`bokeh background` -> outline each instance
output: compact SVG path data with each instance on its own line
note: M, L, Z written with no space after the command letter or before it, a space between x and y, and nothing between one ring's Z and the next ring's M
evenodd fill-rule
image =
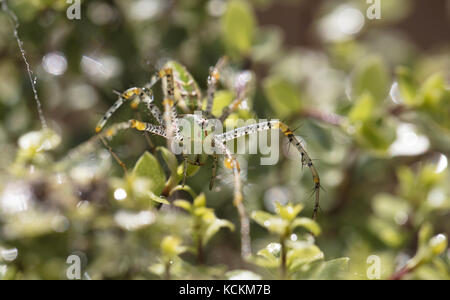
M159 278L157 268L151 268L161 257L160 243L165 235L177 235L188 245L191 238L185 229L192 221L188 214L167 205L157 210L151 200L129 191L131 184L94 133L95 124L118 97L112 92L143 85L169 60L175 60L186 66L204 91L210 68L225 54L230 58L230 73L248 70L254 80L243 106L232 117L282 119L296 130L316 164L322 179L321 210L318 220L323 232L315 241L327 260L348 256L348 263L338 278L367 280L368 256L377 255L381 261L381 278L388 279L403 269L415 257L415 266L400 277L416 279L450 279L450 253L446 248L446 237L450 232L450 196L448 159L450 148L450 1L381 0L381 19L369 19L365 14L371 4L358 0L300 0L282 1L260 0L151 0L81 1L81 20L69 20L65 12L70 5L64 1L15 0L6 2L19 20L18 32L34 75L45 118L53 132L50 136L43 133L26 68L13 33L14 26L6 10L0 13L0 256L0 278L65 279L66 257L75 253L83 257L85 276L96 279L116 279ZM302 170L294 149L288 149L287 141L281 140L281 159L275 166L259 166L259 156L240 156L247 212L259 210L275 213L274 203L303 203L305 207L301 214L309 218L312 212L312 182L308 169ZM253 270L252 276L278 278L276 274L240 259L239 231L221 230L205 248L201 266L190 254L182 254L184 264L174 269L174 278L228 278L232 269ZM215 190L208 190L211 167L209 163L187 181L194 192L206 194L207 206L213 208L217 216L239 226L239 219L232 201L232 175L221 167ZM109 142L112 148L131 170L145 151L153 152L142 134L126 131ZM253 253L278 239L253 221L251 226ZM233 88L222 82L219 88L217 112L232 99ZM136 117L131 108L123 107L108 124ZM165 179L171 174L160 154L154 152ZM154 144L165 145L163 140L151 137ZM186 194L176 193L174 197L190 199ZM339 275L324 274L326 279ZM140 115L147 116L143 106Z

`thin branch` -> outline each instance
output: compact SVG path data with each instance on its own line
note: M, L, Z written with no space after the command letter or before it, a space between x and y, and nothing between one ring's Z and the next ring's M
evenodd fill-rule
M342 117L336 114L330 113L326 113L319 111L311 109L305 109L300 112L300 116L306 118L314 119L325 123L330 125L337 126L341 126L343 119Z

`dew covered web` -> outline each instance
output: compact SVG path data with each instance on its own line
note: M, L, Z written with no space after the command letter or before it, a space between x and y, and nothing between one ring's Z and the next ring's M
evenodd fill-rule
M6 0L0 0L1 8L10 18L13 26L13 33L16 40L23 60L25 64L28 75L30 81L40 120L43 129L47 129L47 123L43 111L41 102L38 96L36 87L37 83L37 78L34 74L26 57L26 54L24 49L22 40L20 38L18 30L20 25L18 19L16 15L9 7Z

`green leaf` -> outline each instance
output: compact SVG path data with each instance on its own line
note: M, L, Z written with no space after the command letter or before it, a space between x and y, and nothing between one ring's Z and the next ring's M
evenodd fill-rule
M163 204L170 205L170 202L165 199L161 197L156 196L155 194L150 191L149 190L148 194L151 200L158 203Z
M165 265L161 263L157 263L148 267L148 270L152 273L159 276L163 276L165 272Z
M173 202L173 204L174 206L182 208L187 211L190 212L192 211L192 204L189 202L185 200L177 200Z
M165 66L172 69L174 73L174 78L177 83L175 86L175 99L182 108L186 111L193 111L201 106L200 104L201 98L201 92L199 87L193 76L189 72L186 67L175 61L168 61Z
M61 137L53 131L49 129L45 129L45 130L29 132L19 138L18 143L21 149L27 150L32 149L37 152L43 151L47 151L51 150L55 148L59 145L61 141Z
M445 251L448 243L447 236L443 234L439 234L435 236L429 241L429 247L431 248L432 254L436 256L439 255Z
M351 258L345 257L341 258L339 258L332 260L324 262L323 263L320 271L316 274L316 278L319 279L333 279L338 278L340 273L346 272L348 269L348 264Z
M381 58L377 56L373 56L363 60L361 64L356 68L354 72L353 85L353 97L358 97L368 92L374 99L378 104L385 100L389 90L389 86L391 81L387 66Z
M222 91L217 91L214 98L214 102L213 106L212 113L215 116L220 116L224 108L228 106L234 99L234 95L231 91L225 90L220 90Z
M301 212L304 206L302 204L294 205L290 203L284 206L282 205L278 202L276 202L276 206L277 214L283 219L289 222L290 222L295 219L297 215Z
M433 227L430 223L426 222L421 227L418 234L418 240L419 248L421 247L425 247L432 236L433 234Z
M376 104L374 99L370 94L366 93L365 93L359 97L355 104L352 108L348 115L350 121L355 122L365 122L373 118L373 116L376 111Z
M150 190L156 195L160 195L164 188L166 179L165 175L157 159L153 155L146 151L137 162L135 166L133 171L133 175L150 179L151 183Z
M259 32L258 32L255 44L252 50L252 58L255 62L262 63L270 63L276 60L279 56L283 42L283 32L280 28L273 26L269 26L271 27L260 28Z
M301 246L297 248L292 249L287 252L287 265L292 273L293 272L302 266L324 258L324 254L317 246L313 245L309 245L307 246Z
M196 208L202 207L206 207L206 197L203 193L201 194L197 197L194 199L193 206Z
M226 11L222 18L222 28L223 40L228 51L231 56L240 55L240 56L248 54L252 45L256 27L256 19L251 7L247 2L240 0L232 0L228 2Z
M284 234L289 225L287 221L281 218L262 211L255 211L251 213L251 218L260 225L264 227L270 231L270 232L275 233L280 235Z
M411 208L408 202L401 198L394 196L390 194L379 194L373 199L372 204L373 209L376 215L386 220L392 220L390 221L396 220L403 216L407 218L411 211Z
M298 227L302 227L310 231L313 235L317 236L320 235L321 231L321 229L319 225L313 220L308 218L297 218L292 222L291 226L291 230L293 230Z
M191 164L189 164L188 163L187 168L186 176L189 177L193 176L199 171L200 167L200 166L195 165ZM178 167L177 172L177 174L181 179L184 175L184 163L183 163Z
M20 149L17 156L17 162L23 162L37 158L39 153L52 150L56 148L61 142L61 137L53 131L49 129L44 130L36 131L29 132L19 138L18 142Z
M215 214L213 209L205 207L194 207L193 214L195 217L199 217L203 223L204 224L208 224L214 221L216 218Z
M204 245L206 245L213 236L222 228L229 228L232 232L235 229L234 224L226 220L216 218L214 222L213 222L208 226L204 235L203 240Z
M416 268L424 264L428 263L434 259L439 255L446 250L448 243L447 236L443 234L439 234L435 236L431 237L433 233L433 229L431 223L424 223L419 232L419 246L416 255L411 259L407 262L407 266L412 269Z
M431 76L426 80L420 89L420 96L419 96L422 100L422 104L428 107L433 108L438 107L442 103L445 98L446 92L446 86L445 88L446 83L444 77L439 73Z
M383 123L379 124L374 121L370 121L359 125L357 128L355 137L358 143L362 146L368 149L372 150L376 153L385 154L395 139L395 132L393 127Z
M281 249L281 245L278 243L270 243L267 247L258 251L257 256L250 259L252 262L262 267L269 268L275 268L279 266L280 264Z
M383 242L388 246L394 248L400 247L404 242L407 236L401 230L394 222L375 217L370 217L368 221L369 227L373 234L375 235Z
M161 250L163 254L167 261L168 260L172 259L177 256L186 251L187 248L181 245L182 242L180 238L173 236L167 236L162 240L161 245Z
M417 84L414 79L410 70L405 67L399 67L396 71L399 88L401 96L405 104L414 106L419 104L421 104L417 102L419 98L417 96L418 89Z
M161 155L163 159L169 168L169 171L170 169L172 175L177 175L178 163L176 156L168 149L164 147L157 147L156 149Z
M349 267L348 264L350 259L347 257L343 257L328 261L324 261L316 262L312 264L310 269L305 272L299 272L294 275L298 279L328 280L332 280L341 279L343 275L347 272Z
M188 193L194 200L197 196L197 195L194 190L190 187L186 185L185 186L179 185L178 185L170 191L169 196L171 196L174 192L179 191L184 191Z
M288 81L281 78L277 76L272 76L265 79L263 83L263 88L270 105L275 112L278 118L285 118L300 111L301 107L301 102L300 91L292 84Z

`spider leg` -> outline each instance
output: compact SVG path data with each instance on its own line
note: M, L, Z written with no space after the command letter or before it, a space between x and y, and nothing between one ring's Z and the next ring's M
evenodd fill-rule
M133 100L137 98L142 93L142 89L134 87L127 90L124 93L120 94L118 99L108 110L102 118L98 123L95 130L97 134L98 133L102 130L111 116L122 106L124 102ZM133 101L132 103L134 106L136 102Z
M136 99L131 102L131 107L135 110L138 120L142 122L142 117L138 110L140 102L142 102L146 104L148 110L153 116L156 120L158 124L163 125L163 118L159 108L155 105L154 100L153 92L150 88L144 87L141 91L140 95ZM147 142L152 152L154 152L155 147L150 137L148 132L145 132L144 135Z
M146 132L167 138L165 132L164 128L161 126L139 121L132 118L130 121L118 123L113 125L106 130L98 134L99 137L110 140L120 132L126 130L131 129L135 129L142 132Z
M248 90L248 86L250 81L238 80L238 82L235 86L236 94L236 98L233 102L223 109L222 114L219 118L221 122L224 122L229 116L231 114L237 110L242 103L246 98Z
M100 131L97 135L100 140L102 143L108 150L111 155L122 168L124 172L125 176L127 173L127 168L125 164L113 150L106 140L107 138L109 139L116 135L119 131L124 130L129 128L129 124L125 122L121 123L119 123L114 125L109 128L104 132L100 133Z
M143 122L136 120L133 119L126 123L128 123L130 128L133 128L139 131L148 132L162 137L167 138L166 131L165 133L165 128L162 126L156 125L149 123Z
M151 139L151 138L148 132L145 132L144 135L151 152L154 153L155 149L155 146ZM142 122L142 117L139 111L136 111L135 113L137 117L138 120Z
M228 59L226 57L222 57L217 63L214 67L211 67L210 72L210 74L207 81L207 103L205 113L207 117L211 117L212 115L212 111L214 102L214 98L217 87L220 77L220 72L223 67L227 62Z
M135 130L146 132L164 137L166 138L165 129L161 126L151 124L132 119L131 121L118 123L113 125L103 132L98 133L97 135L100 140L120 166L123 168L125 174L127 174L127 170L126 166L114 152L107 142L107 139L111 139L121 131L129 129L137 129Z
M149 111L156 120L160 125L164 126L164 121L163 116L159 108L155 105L154 100L154 96L152 90L148 88L143 88L139 98L141 102L142 102L146 104Z
M111 155L122 168L124 172L125 175L127 175L127 169L126 165L118 156L113 150L112 148L102 136L100 135L99 137L104 146L106 147Z
M240 175L240 168L238 163L236 159L232 154L230 150L226 147L224 143L219 140L215 138L213 142L216 153L223 154L226 156L225 162L224 164L226 168L233 170L234 178L234 199L233 203L236 207L240 218L240 222L241 228L240 227L241 239L241 255L244 259L250 256L251 254L250 226L250 222L243 202L242 187Z
M222 122L224 122L230 115L231 114L238 109L241 103L243 102L244 98L245 97L238 97L229 105L223 109L222 114L219 119Z
M171 68L167 68L160 70L158 74L161 79L165 78L165 87L163 90L165 98L163 102L164 110L164 123L166 130L166 134L168 141L168 145L170 146L174 136L179 134L180 132L178 124L178 114L176 110L176 106L174 98L175 96L175 87L173 71Z
M307 166L310 170L313 180L314 184L315 202L314 206L313 219L317 218L319 207L319 196L321 187L319 174L312 160L302 145L300 140L295 136L292 130L290 130L288 126L282 122L278 121L268 121L263 123L254 124L242 127L229 131L217 136L216 139L219 143L224 143L242 136L248 135L253 133L258 132L275 129L279 129L288 139L290 143L298 150L301 155L301 160L302 166Z

